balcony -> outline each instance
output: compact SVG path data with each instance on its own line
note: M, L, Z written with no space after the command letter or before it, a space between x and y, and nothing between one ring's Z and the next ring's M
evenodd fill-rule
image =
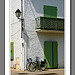
M42 17L38 17L34 20L36 20L36 32L45 32L58 33L64 33L64 19L60 18L54 18Z

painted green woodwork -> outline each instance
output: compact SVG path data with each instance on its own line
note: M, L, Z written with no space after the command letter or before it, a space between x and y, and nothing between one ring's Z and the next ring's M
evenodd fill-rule
M46 59L47 63L47 68L57 68L58 66L58 55L57 51L58 53L57 48L57 42L55 41L45 41L44 44L44 58Z
M43 17L37 17L36 19L35 17L36 23L36 29L49 30L55 30L64 31L64 19L60 18L55 18Z
M52 68L53 64L52 66L52 42L45 41L44 44L44 58L46 59L47 63L47 68Z
M14 43L12 41L11 44L11 60L13 60L14 56L13 57L14 52L13 54L14 48L13 47Z
M57 68L58 66L58 54L57 47L58 45L56 41L54 41L53 44L53 68Z
M57 16L57 7L52 6L48 6L44 5L44 17L56 18Z

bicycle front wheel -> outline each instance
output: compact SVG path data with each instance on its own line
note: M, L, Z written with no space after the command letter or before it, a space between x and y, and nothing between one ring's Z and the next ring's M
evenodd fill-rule
M29 69L30 63L27 63L26 68L28 71Z

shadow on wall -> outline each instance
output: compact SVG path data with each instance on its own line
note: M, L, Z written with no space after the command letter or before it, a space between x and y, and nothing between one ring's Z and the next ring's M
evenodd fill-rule
M28 0L29 3L33 12L33 14L35 10L38 14L42 14L41 17L43 14L43 9L44 5L52 6L56 6L58 8L58 12L57 10L58 14L56 14L60 17L64 17L64 0Z
M43 38L44 38L42 33L37 33L38 38L41 46L44 52L44 42Z
M57 1L55 5L55 0L50 0L52 1L48 0L31 0L31 2L33 5L37 13L41 13L42 15L43 11L43 7L44 5L55 6L57 3Z
M30 47L29 38L29 36L28 36L26 31L24 27L24 31L23 29L24 33L24 37L23 37L25 42L26 42L27 47Z
M24 27L23 34L24 32L24 38L23 36L24 40L25 44L26 42L25 48L26 46L26 55L28 58L28 49L30 46L29 40L29 36L28 36L26 31Z
M44 52L44 41L55 41L57 40L53 39L51 35L53 35L55 38L56 34L43 33L41 33L37 32L37 35L40 42L40 44Z

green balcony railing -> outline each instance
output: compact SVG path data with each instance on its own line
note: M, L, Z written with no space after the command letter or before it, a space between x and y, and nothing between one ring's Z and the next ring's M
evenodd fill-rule
M41 17L37 17L36 19L35 17L36 23L36 29L51 30L57 30L64 31L64 19L58 18L53 18Z

